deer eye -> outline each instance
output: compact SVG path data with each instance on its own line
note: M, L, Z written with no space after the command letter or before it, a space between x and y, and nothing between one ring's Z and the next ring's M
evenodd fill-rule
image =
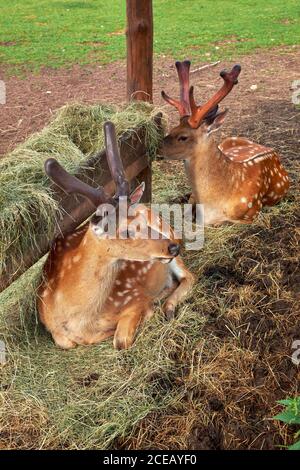
M186 141L188 138L188 136L182 135L178 137L178 141Z

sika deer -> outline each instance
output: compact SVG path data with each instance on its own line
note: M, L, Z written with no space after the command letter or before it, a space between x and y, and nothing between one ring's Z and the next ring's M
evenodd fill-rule
M179 246L172 233L169 239L161 227L161 218L157 227L157 216L145 206L138 203L143 193L144 183L135 189L130 196L130 207L117 226L116 239L110 239L106 230L107 224L120 210L119 202L126 199L129 190L119 153L113 124L108 122L104 126L106 141L106 152L112 176L116 184L117 191L115 198L109 198L102 188L98 189L92 188L66 172L54 158L48 159L45 164L45 171L54 182L68 193L79 193L87 197L97 208L96 213L87 224L62 238L58 237L51 248L44 270L44 280L39 291L38 307L41 321L51 333L56 344L65 349L72 348L79 344L84 345L96 343L114 335L114 347L118 349L131 347L138 326L153 314L153 301L169 294L164 305L164 310L168 316L172 315L176 306L189 291L193 283L193 276L186 268L178 255ZM160 233L161 239L142 239L134 228L142 216L146 219L147 229L153 228ZM103 203L109 215L103 215ZM130 210L135 209L135 214L131 215Z
M241 70L240 65L235 65L230 72L223 71L219 74L225 82L219 91L202 106L197 106L194 99L193 88L189 86L189 75L190 61L176 62L180 86L180 101L174 100L162 91L162 97L179 111L180 117L180 124L171 130L169 134L164 139L161 153L166 159L177 160L184 160L186 169L192 188L191 202L204 204L204 221L205 225L222 223L226 221L245 223L251 223L255 217L264 205L274 205L285 195L289 187L289 181L287 173L282 166L275 150L252 142L247 139L239 137L230 137L217 145L211 133L218 130L224 121L227 111L218 112L218 104L225 98L235 85Z

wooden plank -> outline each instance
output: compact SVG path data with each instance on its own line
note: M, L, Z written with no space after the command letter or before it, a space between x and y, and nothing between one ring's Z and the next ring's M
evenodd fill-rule
M127 0L127 91L128 102L132 99L152 102L153 90L152 76L153 74L153 23L152 0Z
M126 134L121 138L120 147L120 151L126 175L129 181L134 180L138 175L142 175L138 179L142 181L143 173L147 168L149 172L150 164L146 155L145 139L143 129L138 131ZM94 206L87 200L80 196L66 194L54 185L56 197L60 207L65 215L62 219L57 221L56 235L66 233L73 230L90 216L95 210ZM79 169L76 175L82 180L94 186L102 185L110 195L114 194L115 187L111 177L106 158L105 150L87 160ZM1 277L0 284L0 293L49 251L51 240L41 236L36 246L28 251L20 262L19 267L17 271L8 266L5 274ZM160 114L155 119L156 123L160 124Z

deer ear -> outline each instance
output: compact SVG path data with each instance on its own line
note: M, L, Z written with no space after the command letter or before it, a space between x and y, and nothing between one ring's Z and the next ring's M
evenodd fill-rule
M224 121L228 111L228 109L226 109L226 110L217 114L216 115L213 121L210 125L207 126L207 134L209 134L216 131L220 128Z
M130 195L130 202L131 204L135 204L139 203L141 198L142 198L145 188L145 184L143 181L138 187L134 189L134 190Z

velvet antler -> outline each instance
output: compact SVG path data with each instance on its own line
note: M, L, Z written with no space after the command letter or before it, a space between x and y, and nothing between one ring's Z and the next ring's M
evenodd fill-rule
M180 100L176 100L167 95L164 91L161 92L162 98L166 101L171 105L177 108L181 117L187 116L191 114L189 99L189 77L190 61L186 60L182 62L177 61L175 64L177 71L179 80L180 88Z
M202 106L197 106L194 99L193 92L193 87L190 88L189 97L190 104L191 110L191 115L188 120L189 125L193 128L198 128L203 120L207 117L209 113L213 112L217 105L229 94L232 89L234 85L238 83L237 79L240 73L241 69L240 65L235 65L230 72L224 71L221 72L220 75L223 79L224 83L220 90Z
M103 203L111 202L111 200L102 187L96 189L81 181L77 178L69 173L59 164L57 160L53 158L50 158L46 160L44 167L46 173L51 180L68 194L75 193L80 194L84 196L90 200L95 207L96 207Z
M106 153L107 159L111 174L116 186L116 193L115 197L124 196L129 196L129 184L126 178L122 161L120 155L117 140L115 128L114 124L109 121L104 123L105 144L106 148Z

